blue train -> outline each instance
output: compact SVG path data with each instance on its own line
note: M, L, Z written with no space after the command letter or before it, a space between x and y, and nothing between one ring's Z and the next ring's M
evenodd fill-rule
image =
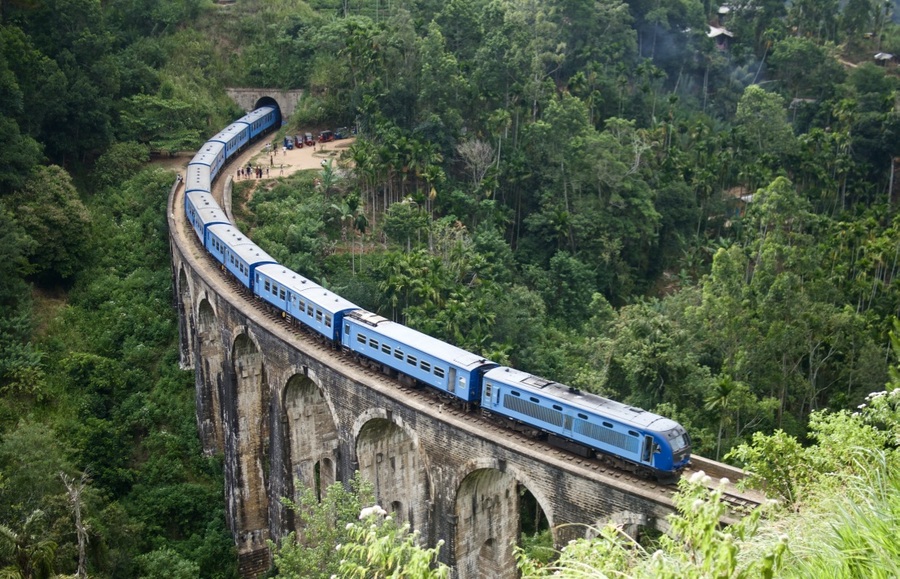
M668 480L689 464L691 444L686 429L671 419L506 367L365 310L278 263L232 224L211 196L211 184L230 158L255 139L276 127L280 112L272 107L261 107L231 124L205 144L189 164L185 184L185 213L199 241L219 264L260 299L294 323L302 325L319 338L353 354L361 363L395 375L407 383L426 385L468 408L481 407L482 414L517 430L547 437L555 444L587 457L596 456L625 469Z

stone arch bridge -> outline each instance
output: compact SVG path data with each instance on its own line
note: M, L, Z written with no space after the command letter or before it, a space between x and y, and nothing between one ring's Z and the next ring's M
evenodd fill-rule
M183 188L176 183L169 200L169 220L176 307L179 313L182 366L195 369L198 425L204 453L225 455L227 516L238 549L242 576L253 577L265 571L271 561L265 540L276 540L295 528L292 513L281 506L280 497L294 497L305 487L320 489L335 481L347 481L357 469L374 484L377 502L419 531L430 546L443 539L441 557L459 579L516 577L512 546L519 539L521 501L526 488L545 514L557 546L592 532L588 526L613 521L626 527L637 525L665 530L674 488L638 479L492 425L482 416L445 407L425 393L358 366L346 356L296 330L263 309L253 297L228 282L183 222Z

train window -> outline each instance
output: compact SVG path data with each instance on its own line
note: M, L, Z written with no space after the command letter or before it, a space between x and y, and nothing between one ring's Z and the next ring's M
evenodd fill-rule
M360 333L357 336L357 341L362 344L366 344L367 340L366 336L364 334Z
M279 292L279 299L283 301L284 299L285 301L285 292L284 288L281 288Z
M420 368L426 372L430 372L431 370L431 364L426 361L422 360L421 362L420 360Z
M391 346L388 344L382 344L381 347L382 352L389 355L391 354L392 350Z
M350 333L350 326L349 324L345 324L344 329L344 333L349 335Z
M631 436L635 437L639 437L640 436L639 433L635 432L636 431L629 430L628 433Z
M258 273L256 276L256 283L258 284L260 281L260 277Z
M485 386L484 396L486 399L490 399L492 394L492 383L486 381Z
M407 363L413 366L417 366L418 362L417 358L411 355L407 355L406 359Z
M434 367L433 372L436 377L443 379L445 374L444 369L439 367Z
M271 292L272 294L277 296L278 294L278 287L277 285L273 283L271 288Z
M587 420L588 420L588 417L585 415L581 413L577 413L577 415L580 419Z
M316 319L318 322L322 322L323 315L321 310L316 309Z
M552 405L552 408L558 411L562 411L563 409L561 406L557 405L553 404L555 405Z
M328 329L332 327L332 319L331 315L327 314L325 316L325 325Z
M306 310L309 317L313 317L314 313L313 305L307 304Z
M368 342L369 347L373 348L377 350L379 348L379 344L377 340L370 338Z
M605 421L602 422L603 426L604 426L611 429L613 428L613 424Z
M402 360L404 359L404 355L402 351L398 349L395 349L393 353L394 357L397 359Z
M539 404L540 402L540 400L538 398L534 397L530 397L530 401Z
M515 391L511 391L511 394L514 396L519 397L522 395L519 392Z

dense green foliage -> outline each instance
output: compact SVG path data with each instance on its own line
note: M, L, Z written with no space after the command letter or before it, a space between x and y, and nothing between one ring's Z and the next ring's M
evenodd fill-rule
M219 79L203 74L212 64L213 40L177 27L206 9L199 3L55 1L45 2L4 2L0 11L0 225L3 247L0 275L0 575L44 578L61 573L108 577L234 577L233 539L225 528L220 460L203 458L197 441L191 377L178 368L164 204L174 176L168 171L142 171L151 151L162 153L196 145L237 113L233 105L226 104Z
M689 428L697 453L743 461L789 504L836 509L844 518L803 533L837 552L862 548L887 573L896 557L876 544L884 529L855 524L854 501L896 509L893 447L883 441L894 394L864 399L885 385L889 322L900 312L896 162L900 152L897 68L869 63L876 51L900 53L900 38L890 4L865 0L737 0L722 24L713 2L454 0L237 2L48 0L5 2L0 9L0 303L0 568L32 576L76 572L81 558L93 577L232 576L231 540L224 527L220 465L199 455L188 375L178 370L163 212L171 175L140 170L149 157L195 146L238 114L221 89L225 84L306 89L289 129L354 125L360 133L343 160L321 171L238 192L249 200L241 225L281 261L370 309L505 363L672 416ZM758 549L758 566L733 565L731 540L718 536L702 559L725 571L778 563L811 576L825 564L772 543ZM389 524L383 533L349 542L347 559L377 556L384 537L410 547L410 537ZM685 563L677 542L663 546L662 562L647 562L608 536L603 553L647 566ZM705 35L708 23L724 25L735 34L726 51ZM876 453L877 461L843 451L854 438ZM826 488L827 472L841 472L860 484ZM87 552L80 558L76 512L87 522ZM864 472L845 466L847 456L875 465ZM821 502L836 487L848 501ZM839 410L867 403L858 417ZM682 538L706 526L694 520Z
M165 204L172 177L170 172L147 171L102 193L103 204L92 205L91 245L95 259L82 262L66 304L40 296L47 326L17 359L16 372L4 374L2 408L0 525L26 540L57 545L50 569L72 573L77 560L75 524L62 477L87 473L88 484L81 496L81 508L88 534L87 569L93 577L169 577L184 565L193 570L186 576L225 577L233 575L231 538L225 527L220 463L201 456L193 413L193 389L190 375L178 369L174 315L171 311ZM0 555L4 567L16 561Z

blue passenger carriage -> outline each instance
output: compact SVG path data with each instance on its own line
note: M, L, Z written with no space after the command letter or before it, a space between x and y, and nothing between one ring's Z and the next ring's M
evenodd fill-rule
M189 167L196 165L205 166L209 167L209 178L211 184L215 179L226 160L225 153L225 146L222 142L208 141L203 146L189 163Z
M337 344L341 343L341 326L347 313L360 309L357 305L334 293L320 286L309 287L297 294L289 307L290 315L315 331Z
M257 268L255 274L255 292L257 296L271 304L291 317L334 343L340 343L340 327L345 313L359 308L355 304L333 293L312 281L278 264L267 264Z
M205 246L221 264L246 287L254 292L254 270L261 265L277 263L276 261L230 223L208 226Z
M211 194L203 191L193 191L185 194L185 209L186 215L194 230L198 238L204 246L207 246L207 228L212 225L219 224L231 224L224 212L211 196Z
M469 403L477 403L480 397L481 374L497 365L482 357L436 339L432 337L364 310L348 312L344 317L342 343L344 347L364 357L375 361Z
M211 183L209 166L204 164L196 163L192 161L188 166L186 171L185 186L186 193L198 191L207 193L211 192Z
M221 142L224 146L224 155L227 160L236 152L249 142L249 132L247 123L234 122L209 140L213 142Z
M267 106L261 107L249 113L237 121L239 123L246 123L248 126L248 138L252 140L257 136L263 133L276 124L278 114L276 108Z
M481 403L484 410L540 429L548 433L604 454L619 457L641 470L670 473L681 469L688 464L690 456L690 440L683 427L671 419L592 394L582 392L512 368L498 367L485 373Z

